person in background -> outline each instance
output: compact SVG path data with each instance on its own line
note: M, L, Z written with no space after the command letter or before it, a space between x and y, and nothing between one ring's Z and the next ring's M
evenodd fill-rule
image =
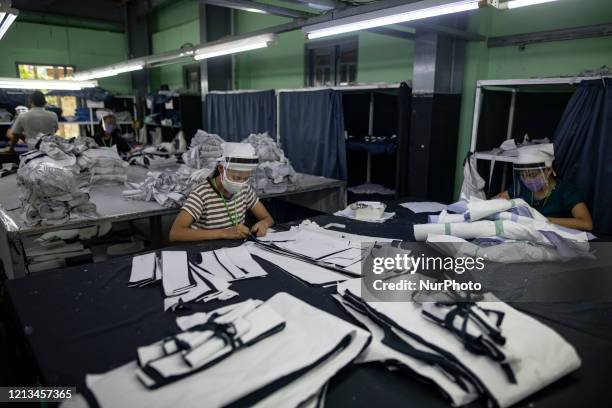
M274 220L265 207L259 200L249 181L252 171L257 167L258 159L252 146L246 143L224 143L222 160L213 173L201 184L192 191L174 222L170 231L170 241L191 241L221 239L245 239L252 233L259 237L266 235L268 228L274 224ZM258 220L250 229L244 225L245 216L247 209L251 211Z
M126 140L122 138L119 127L117 124L115 114L110 113L102 118L98 132L94 137L97 144L103 147L109 147L116 146L118 153L128 153L131 149Z
M552 144L543 144L526 146L518 148L518 156L514 166L513 184L505 191L495 197L507 199L521 198L547 218L553 223L562 226L587 231L593 228L592 219L588 208L584 201L582 193L579 189L570 183L556 178L552 165L554 158L554 148Z
M44 94L39 91L34 91L28 98L29 111L21 113L17 116L8 136L11 136L11 143L9 148L9 152L14 152L15 146L20 138L25 140L29 151L35 148L40 135L52 135L56 133L58 129L58 118L56 114L45 110L46 100Z

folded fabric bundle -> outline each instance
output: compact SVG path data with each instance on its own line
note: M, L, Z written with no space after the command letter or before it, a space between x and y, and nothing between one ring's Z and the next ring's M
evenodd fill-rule
M258 191L262 191L266 193L278 193L295 190L298 186L298 175L293 168L283 151L273 139L266 132L259 134L252 134L242 141L242 143L249 143L254 147L259 160L258 166L253 175L253 187Z
M208 168L212 169L215 167L218 160L222 155L223 151L220 145L225 142L221 137L215 134L210 134L200 129L199 129L191 140L189 150L182 154L182 160L189 167L197 169Z
M125 183L127 180L127 172L126 167L129 165L119 155L115 147L100 147L96 148L91 148L82 152L78 157L77 162L83 175L88 178L89 184L102 183Z
M96 206L89 201L89 195L86 188L79 188L77 160L71 152L73 146L55 137L47 137L42 138L38 147L44 150L35 150L20 156L20 165L17 174L17 181L22 211L21 217L27 225L57 225L65 222L72 218L90 217L96 215Z
M201 407L204 400L206 406L247 406L252 407L297 406L313 397L321 394L321 390L333 375L353 360L368 342L369 334L356 326L313 307L286 293L279 293L265 302L250 300L208 313L201 313L177 319L181 331L166 341L139 349L138 360L86 381L100 407L133 406L164 407L179 405L183 407ZM160 360L149 360L158 356ZM164 382L169 378L175 381Z
M414 233L416 241L426 241L431 246L450 256L486 256L489 261L498 262L530 262L567 260L579 258L594 258L589 251L589 240L595 238L592 234L552 224L541 214L521 199L507 200L499 199L487 200L473 199L460 201L450 205L438 215L429 216L429 224L414 224ZM497 245L503 245L497 248L492 247Z
M361 280L355 279L338 284L337 299L345 309L362 323L372 332L373 340L357 362L382 361L395 361L394 366L405 368L421 379L437 387L451 402L452 406L462 406L482 397L489 406L508 407L534 393L580 367L581 361L574 348L550 328L498 300L490 294L486 294L481 302L457 302L450 299L440 302L432 302L430 298L425 303L411 302L366 302L360 297Z

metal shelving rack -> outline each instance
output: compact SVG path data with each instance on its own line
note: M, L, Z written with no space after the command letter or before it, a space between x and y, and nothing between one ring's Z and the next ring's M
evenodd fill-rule
M492 167L497 162L504 163L502 183L502 190L505 186L505 181L508 169L508 163L514 163L515 157L496 154L491 151L476 152L479 122L482 111L483 97L483 90L486 89L498 91L512 92L508 116L508 124L506 134L506 140L512 138L515 119L516 105L516 97L518 92L527 92L537 90L571 90L582 81L587 80L602 79L609 76L603 76L583 77L578 76L574 77L563 77L516 79L492 80L477 80L472 127L470 150L478 160L490 161Z

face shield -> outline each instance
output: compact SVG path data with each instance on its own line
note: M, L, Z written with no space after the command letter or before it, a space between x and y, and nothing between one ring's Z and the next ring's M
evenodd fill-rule
M552 173L552 168L545 165L547 164L543 163L523 164L515 164L513 167L513 190L514 197L520 197L522 192L525 193L525 188L527 193L534 194L541 192L547 192L551 184L550 176Z

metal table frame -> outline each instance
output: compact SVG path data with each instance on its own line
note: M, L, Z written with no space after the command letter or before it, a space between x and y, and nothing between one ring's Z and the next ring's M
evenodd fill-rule
M24 238L40 235L47 232L88 227L107 222L113 223L143 219L149 219L151 246L158 249L161 245L162 225L162 216L178 214L180 208L167 208L148 202L148 207L152 204L159 208L132 212L111 214L90 219L71 220L59 225L35 226L30 227L16 221L17 210L8 210L0 204L0 251L5 273L9 279L22 277L29 274L26 250L23 242ZM300 174L300 184L306 184L294 190L281 193L258 193L259 198L280 198L297 205L324 212L331 213L346 207L346 182L312 175ZM109 195L105 198L111 200L127 200L119 196ZM5 182L16 181L14 175L5 178ZM92 186L92 192L102 187L104 186Z

